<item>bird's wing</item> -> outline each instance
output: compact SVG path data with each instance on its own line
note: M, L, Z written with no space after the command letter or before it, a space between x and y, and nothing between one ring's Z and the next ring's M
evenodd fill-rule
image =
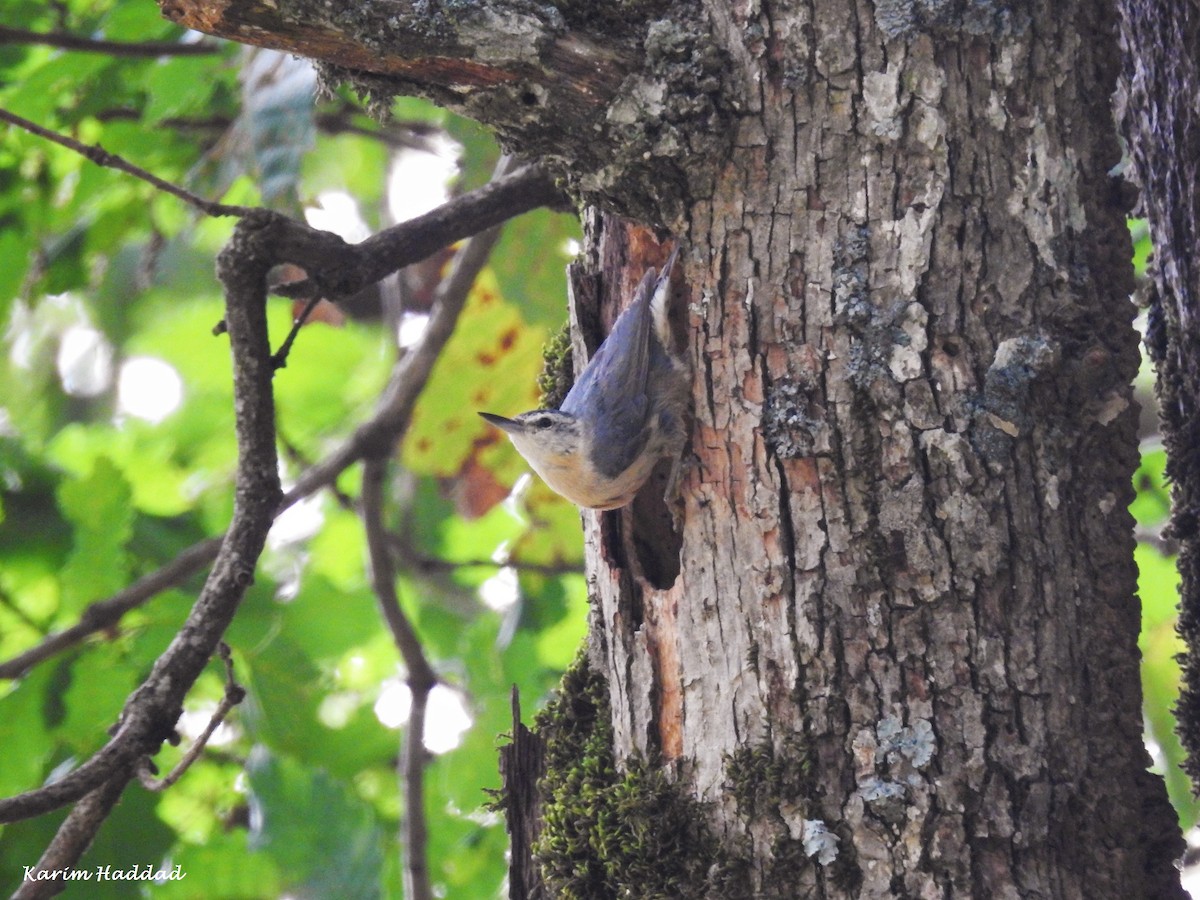
M628 468L643 450L647 436L646 422L650 411L647 390L652 322L651 297L655 282L655 269L651 266L641 281L632 304L619 316L612 331L595 353L562 404L562 410L591 423L591 439L594 447L603 448L593 461L603 474L616 476Z

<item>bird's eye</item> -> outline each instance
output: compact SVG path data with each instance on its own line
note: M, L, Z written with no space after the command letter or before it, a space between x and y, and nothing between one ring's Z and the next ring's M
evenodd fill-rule
M551 418L547 416L541 416L534 420L533 425L540 429L551 427L552 422Z

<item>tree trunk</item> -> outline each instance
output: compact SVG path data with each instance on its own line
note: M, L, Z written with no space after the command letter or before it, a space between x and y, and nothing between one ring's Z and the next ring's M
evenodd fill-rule
M300 3L307 19L271 4L234 3L205 20L187 18L188 0L171 0L170 13L192 25L262 43L269 19L303 25L302 45L376 90L417 90L495 125L507 141L548 160L582 199L673 233L682 245L696 413L674 503L585 516L593 615L588 657L541 720L547 770L536 856L550 897L1184 897L1172 861L1183 848L1165 792L1142 745L1130 478L1137 456L1131 381L1137 366L1126 193L1108 173L1120 158L1108 104L1118 61L1112 8L1099 0L1014 7L906 2L706 4L629 3L620 24L595 11L534 9L521 3L439 9L432 25L403 3L362 4L342 19ZM578 331L596 339L594 296L611 309L658 253L647 231L608 214L591 217L585 259L575 276Z
M1200 95L1200 18L1194 5L1146 0L1121 0L1123 50L1122 121L1132 160L1132 175L1143 190L1140 213L1148 220L1154 250L1147 344L1159 370L1158 391L1162 433L1168 454L1168 471L1172 485L1172 533L1179 543L1178 564L1181 576L1180 632L1188 646L1183 665L1184 687L1177 712L1180 736L1188 756L1186 768L1194 782L1200 774L1200 515L1200 464L1195 453L1200 406L1200 332L1195 323L1200 312L1200 269L1195 262L1200 239L1200 129L1195 98Z

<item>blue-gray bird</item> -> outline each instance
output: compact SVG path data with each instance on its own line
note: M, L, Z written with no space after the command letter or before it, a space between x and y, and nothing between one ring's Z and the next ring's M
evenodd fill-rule
M582 507L604 510L619 508L629 503L662 457L677 454L682 447L690 386L687 363L674 351L670 321L670 277L679 248L675 248L657 278L653 266L645 273L631 305L620 314L610 334L596 351L558 409L538 409L510 418L488 413L479 414L506 432L518 451L553 490Z

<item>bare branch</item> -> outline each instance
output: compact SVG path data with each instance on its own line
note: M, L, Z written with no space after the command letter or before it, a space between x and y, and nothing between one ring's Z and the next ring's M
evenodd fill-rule
M183 551L168 564L140 579L111 597L92 604L85 609L78 623L62 631L50 635L33 647L0 664L0 678L17 679L38 663L80 642L90 635L114 625L129 611L140 606L164 590L178 585L199 572L215 558L223 538L217 537L202 541Z
M406 426L411 414L411 404L426 382L434 362L451 334L474 281L498 237L497 227L471 239L457 255L451 271L440 287L427 328L419 344L401 359L385 394L381 410L400 417ZM421 646L396 597L389 537L382 520L382 486L386 473L386 461L401 433L398 429L370 444L364 472L362 505L368 548L372 564L372 585L380 601L383 613L406 665L414 695L420 686L432 687L436 677L424 656Z
M428 698L437 678L425 655L419 639L403 611L396 590L390 536L383 523L383 491L391 451L399 435L399 429L387 439L374 444L365 461L362 492L362 512L371 566L371 582L385 619L405 665L412 701L400 767L405 801L402 848L405 895L410 900L433 900L427 861L428 831L424 805L424 773L429 759L423 741ZM449 337L468 296L470 288L489 255L499 233L498 226L471 239L456 255L452 269L439 287L427 329L421 343L398 363L382 409L390 409L402 392L405 398L424 384L435 359ZM510 161L505 157L497 167L497 177L504 173ZM409 403L402 419L406 424L411 407ZM406 386L407 392L391 389Z
M498 560L482 559L454 560L432 557L416 553L397 535L393 533L389 535L391 548L397 559L406 567L420 573L447 572L473 568L490 568L494 569L509 568L525 572L553 577L571 574L583 574L582 564L554 563L549 564L525 562L518 560Z
M458 240L481 232L537 207L562 205L563 196L550 177L538 166L526 164L427 213L381 231L353 246L330 234L281 217L276 221L279 262L291 262L309 272L309 278L276 288L276 294L304 300L318 294L332 300L351 295L410 264L421 261Z
M265 316L265 273L279 260L279 234L319 235L308 246L341 239L306 228L267 211L254 210L238 222L231 240L219 258L218 271L226 290L228 328L234 357L235 406L239 456L234 517L203 590L179 634L156 663L143 685L127 700L111 740L87 761L55 783L0 801L0 823L32 817L81 799L123 772L131 774L139 758L155 753L163 740L173 735L184 697L212 655L250 582L271 523L281 510L332 480L345 467L364 456L384 456L406 430L413 406L457 320L468 289L495 236L472 241L463 249L439 296L422 339L398 364L376 414L343 447L283 499L279 495L271 382L273 372ZM505 204L494 205L496 191L483 190L482 206L499 222L508 217ZM546 177L530 177L528 168L500 181L530 188ZM429 246L430 239L412 234L398 243L411 254ZM431 245L434 250L446 244L447 217L434 215L432 228L441 232ZM393 270L413 261L401 254L392 263ZM452 217L454 229L466 227L465 220ZM303 240L288 246L293 253L305 245Z
M175 640L157 660L149 676L127 700L111 740L93 756L55 783L0 801L0 821L5 822L35 816L83 797L119 775L127 780L140 757L151 755L172 735L186 695L212 655L250 583L268 531L279 509L280 491L275 445L271 362L266 317L265 277L270 265L269 245L262 245L264 214L258 213L239 220L231 240L218 258L218 273L226 290L227 318L234 362L235 421L239 452L233 519L202 592Z
M107 780L78 803L64 821L39 859L34 872L63 873L70 870L90 845L98 829L109 814L132 777L132 767L125 766L114 771ZM40 900L60 894L68 884L64 877L42 880L23 880L10 900Z
M4 121L80 154L93 163L129 174L187 203L205 214L216 217L225 216L246 216L253 210L249 207L221 204L207 200L161 178L115 154L106 151L98 144L88 145L46 128L0 107L0 121Z
M225 665L226 675L225 693L204 731L196 739L180 761L167 776L161 779L154 779L150 759L144 758L140 761L137 772L140 784L148 790L155 792L161 792L174 785L201 755L212 736L231 710L245 699L245 689L235 681L233 663L230 647L222 640L218 645L218 653Z
M527 166L455 199L430 213L381 232L371 250L345 244L335 236L274 215L271 221L325 238L329 246L323 248L324 259L336 259L338 270L354 272L356 259L370 257L377 273L381 262L392 254L382 277L422 259L461 238L535 208L560 202L561 196L549 178L535 166ZM459 313L442 305L427 329L419 345L406 355L385 391L385 399L371 419L361 425L343 445L304 472L280 504L276 516L319 489L333 484L340 473L366 455L371 447L397 441L407 427L415 399L419 395ZM213 537L193 546L167 565L110 598L90 606L76 625L50 636L36 646L0 664L0 678L16 678L40 662L85 639L89 635L116 624L125 613L198 572L215 559L224 537ZM332 254L331 246L338 246L349 258L344 261ZM369 274L360 273L361 287L368 283ZM360 289L352 286L345 293Z
M511 568L522 571L552 577L570 574L583 574L582 563L535 563L522 561L518 559L446 559L425 555L417 550L408 535L392 531L388 533L389 547L394 558L405 568L420 573L449 572L472 568Z
M284 340L273 356L273 364L277 370L285 367L291 348L301 329L322 298L318 295L309 298L299 315L295 316L292 326Z
M60 32L42 33L0 25L0 44L26 44L50 46L61 49L101 53L111 56L131 58L210 55L222 52L224 48L219 44L213 42L185 43L173 41L154 41L128 42L89 38Z
M423 745L424 723L429 693L436 682L436 676L425 655L419 639L400 606L382 513L384 483L387 467L386 459L380 456L368 459L364 466L362 496L363 517L371 563L371 581L383 615L407 669L407 681L412 699L401 762L402 784L405 799L404 838L401 843L404 896L410 900L432 900L427 861L427 828L424 805L424 774L427 758Z
M429 690L421 691L412 690L412 700L401 760L401 768L405 800L405 807L402 852L404 859L404 895L409 900L433 900L427 861L428 831L425 809L424 786L424 772L430 757L423 742L427 712Z

